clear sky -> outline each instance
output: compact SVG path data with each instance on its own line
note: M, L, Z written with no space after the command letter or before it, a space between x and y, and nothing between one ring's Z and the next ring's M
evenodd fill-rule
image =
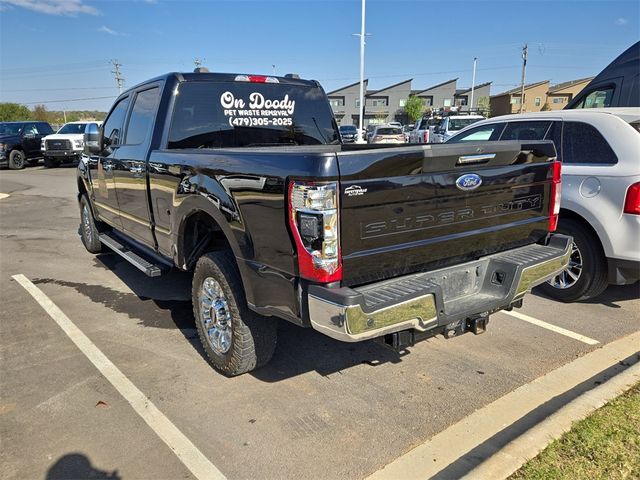
M119 59L127 87L168 71L191 71L198 56L211 71L254 73L276 73L280 75L291 72L319 80L327 91L359 80L359 40L351 34L360 31L360 0L221 1L141 0L98 1L82 0L0 0L0 100L31 104L42 102L50 109L108 109L113 98L74 101L70 100L117 95L110 59ZM459 87L471 85L473 57L478 57L477 83L493 81L492 94L514 88L520 81L522 44L529 43L527 83L548 79L555 83L594 75L625 49L640 39L640 1L593 0L589 1L493 1L367 0L366 76L370 79L370 88L376 89L413 77L413 88L424 88L459 76Z

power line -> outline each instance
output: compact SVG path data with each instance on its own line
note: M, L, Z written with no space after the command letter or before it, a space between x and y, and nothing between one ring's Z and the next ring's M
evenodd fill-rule
M118 97L114 95L109 96L93 97L81 98L71 99L57 100L43 101L31 102L21 103L24 105L28 105L45 104L54 103L75 102L80 101L93 100L112 99Z
M28 89L6 90L2 90L2 93L31 92L35 92L56 91L66 91L73 90L71 91L82 90L86 90L109 89L118 88L111 85L109 86L83 87L71 87L59 88L37 89Z
M122 93L122 91L124 83L124 79L121 74L120 69L120 67L123 65L119 63L117 59L112 59L111 62L114 68L111 73L113 73L119 90L119 93Z

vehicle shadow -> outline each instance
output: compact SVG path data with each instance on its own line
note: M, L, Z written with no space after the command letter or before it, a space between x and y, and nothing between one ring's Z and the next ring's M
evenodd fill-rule
M603 293L596 297L589 299L576 302L574 303L593 304L600 304L612 308L622 308L618 302L640 299L640 282L628 285L610 285ZM540 289L536 288L532 292L538 296L555 301L555 300L543 293Z
M103 286L69 285L70 281L63 284L74 287L79 292L117 312L126 314L143 326L157 328L177 328L201 356L206 359L206 355L201 345L196 331L191 299L191 275L174 269L167 274L156 278L149 278L115 254L103 254L95 257L95 265L113 272L134 293L122 293ZM373 341L350 343L339 342L308 328L301 328L283 320L273 320L278 322L278 341L274 357L268 365L251 373L258 379L267 382L276 382L314 370L321 375L328 375L361 364L375 366L387 363L398 363L408 351L397 353ZM45 283L47 279L36 279L35 283Z
M92 466L91 462L85 455L78 453L71 453L61 457L49 468L44 480L76 480L81 479L104 480L120 480L122 479L117 470L111 471L112 472L100 470Z

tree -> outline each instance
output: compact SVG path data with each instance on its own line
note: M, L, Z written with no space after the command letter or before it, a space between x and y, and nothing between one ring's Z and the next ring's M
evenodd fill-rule
M478 110L483 114L487 116L489 116L490 112L490 101L489 97L484 96L486 97L481 97L478 99L477 106Z
M424 105L424 99L413 95L411 95L406 99L404 108L409 118L410 122L414 122L423 115Z
M542 107L541 110L542 111L550 111L551 109L550 104L549 106L548 102L545 102Z
M17 121L28 120L32 118L32 113L26 106L15 103L2 102L4 103L0 103L0 121Z
M33 115L33 119L39 121L49 121L49 115L45 106L46 105L36 105L34 109Z

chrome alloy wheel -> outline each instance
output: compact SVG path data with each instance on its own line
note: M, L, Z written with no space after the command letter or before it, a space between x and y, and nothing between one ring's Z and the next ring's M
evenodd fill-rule
M82 226L85 237L87 242L91 243L93 239L92 240L91 218L91 214L88 205L85 203L82 209Z
M210 345L214 352L220 355L226 354L231 349L232 335L232 319L230 309L223 290L218 281L208 276L203 282L200 291L200 321Z
M577 282L581 275L583 267L581 252L580 251L574 242L572 246L571 254L568 267L548 282L552 287L560 289L565 289L573 287Z

